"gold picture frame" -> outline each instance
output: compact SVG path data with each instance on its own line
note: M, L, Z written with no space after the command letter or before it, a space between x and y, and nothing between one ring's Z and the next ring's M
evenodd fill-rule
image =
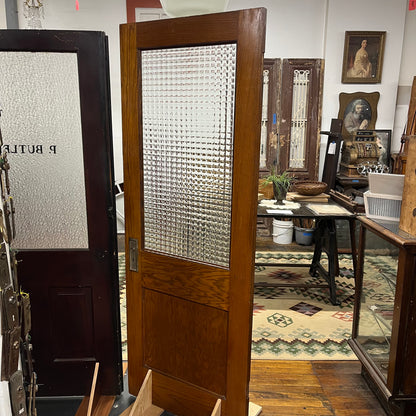
M386 31L345 31L344 54L342 72L342 83L380 83L381 79Z
M377 118L377 107L380 96L379 92L366 93L362 92L357 92L353 93L339 93L339 108L338 119L343 119L342 134L344 137L353 135L358 130L375 130L375 125Z

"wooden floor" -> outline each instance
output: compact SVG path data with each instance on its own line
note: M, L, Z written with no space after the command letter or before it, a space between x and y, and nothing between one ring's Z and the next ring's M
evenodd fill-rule
M250 393L250 401L264 408L259 416L291 416L295 415L320 416L332 415L339 416L386 416L386 414L360 374L361 368L359 361L291 361L253 360L251 370ZM111 410L111 415L121 414L124 409L121 405L118 412L113 407L114 397L108 397L99 398L96 409L92 412L92 416L108 416ZM75 416L87 416L88 398L85 398Z
M329 415L344 416L385 416L386 414L381 406L361 375L361 364L357 361L290 361L252 360L250 391L250 401L263 407L262 416L287 416L296 415L319 416Z

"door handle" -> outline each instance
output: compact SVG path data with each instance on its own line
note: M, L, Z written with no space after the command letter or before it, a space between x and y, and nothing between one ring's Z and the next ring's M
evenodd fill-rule
M132 271L138 272L138 240L133 238L129 238L129 270Z

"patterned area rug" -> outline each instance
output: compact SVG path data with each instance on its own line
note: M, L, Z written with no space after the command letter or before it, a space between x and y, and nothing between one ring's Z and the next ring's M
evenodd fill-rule
M274 262L300 264L305 264L305 267L294 267L264 266L256 267L255 278L252 342L252 359L303 360L355 360L356 357L346 342L351 336L354 296L354 283L351 257L347 255L340 255L340 275L337 279L337 296L341 303L338 307L330 304L328 288L273 287L277 283L325 283L323 279L309 276L309 267L312 257L312 252L257 252L256 262ZM127 337L125 283L125 254L120 252L119 259L121 328L123 360L127 360ZM378 269L374 263L374 285L380 285ZM372 297L371 289L367 296Z
M351 335L353 313L354 291L354 281L351 256L339 255L340 269L340 276L336 278L337 290L337 295L340 305L335 307L329 300L329 290L325 288L278 287L272 286L278 284L326 284L325 280L320 277L313 277L309 275L309 265L312 259L312 253L295 252L297 253L257 252L256 257L257 262L305 264L305 267L256 266L255 278L252 343L252 359L305 360L354 360L357 358L346 342ZM321 262L326 267L325 261Z

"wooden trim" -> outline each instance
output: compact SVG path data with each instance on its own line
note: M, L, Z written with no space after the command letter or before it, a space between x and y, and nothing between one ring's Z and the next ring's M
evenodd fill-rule
M127 308L131 305L136 305L140 311L142 307L142 298L137 290L131 290L130 285L133 289L140 284L138 273L129 270L130 257L128 236L138 238L141 234L141 210L134 210L134 195L138 195L137 189L141 189L141 183L140 166L141 150L132 146L134 136L138 137L141 125L140 112L140 103L137 95L130 92L138 90L138 65L136 47L136 28L134 24L120 26L121 52L121 73L123 137L124 179L125 204L126 256L126 296ZM140 328L135 328L136 318L127 313L127 331L130 348L136 350L143 357L143 352L141 342ZM136 395L144 379L144 374L140 378L141 363L129 359L129 385L131 394Z
M371 219L364 216L360 216L356 218L364 224L369 228L371 228L372 232L376 234L380 237L389 241L393 244L400 246L408 246L414 252L416 252L416 237L409 235L408 238L399 235L387 229L375 221Z
M412 123L414 115L415 115L416 111L416 75L413 79L413 80L410 99L408 111L408 116L406 130L406 134L407 136L414 135L416 134L416 118L413 123Z
M274 59L266 58L264 61L264 70L269 70L268 110L266 153L266 168L260 168L260 175L263 176L268 175L272 168L277 166L278 162L278 139L280 119L278 113L280 107L281 75L281 59Z
M348 344L356 355L362 364L365 369L371 376L372 381L374 385L379 391L382 395L382 396L387 402L391 398L392 394L387 387L384 380L379 373L374 370L371 360L370 360L360 344L354 339L348 340Z
M136 28L137 44L139 49L166 48L174 46L192 46L232 42L236 42L241 29L235 16L235 12L210 14L211 19L207 19L207 15L202 15L160 20L140 23ZM189 37L190 27L192 27L192 38Z
M358 325L360 314L360 306L362 289L363 273L364 256L364 252L366 233L366 229L364 225L360 223L359 238L358 258L357 265L357 269L355 272L355 289L354 304L353 315L355 319L353 319L352 332L352 339L356 338L358 334Z
M416 356L414 352L414 347L416 344L416 309L409 306L406 317L407 320L405 328L407 328L406 347L403 358L403 382L401 387L404 394L413 394L416 390L416 381L414 375L414 370L416 367ZM404 268L404 276L412 276L413 272L413 278L416 268L416 256L412 255L406 257L406 262ZM413 305L416 298L416 282L414 278L412 279L408 279L408 288L410 300L408 304Z
M266 9L251 9L241 12L238 25L239 33L237 53L237 74L235 120L234 160L239 162L234 164L233 181L233 189L239 189L239 192L233 192L232 232L230 269L231 273L228 358L227 369L227 399L224 403L224 414L229 415L248 414L248 391L236 391L230 380L235 379L249 380L250 363L253 293L254 267L257 215L258 175L261 120L263 58L265 43L265 31L259 39L258 34L259 28L264 28L266 23ZM245 344L248 348L236 348L236 339ZM241 325L241 316L249 316L250 320ZM255 44L252 40L258 38Z

